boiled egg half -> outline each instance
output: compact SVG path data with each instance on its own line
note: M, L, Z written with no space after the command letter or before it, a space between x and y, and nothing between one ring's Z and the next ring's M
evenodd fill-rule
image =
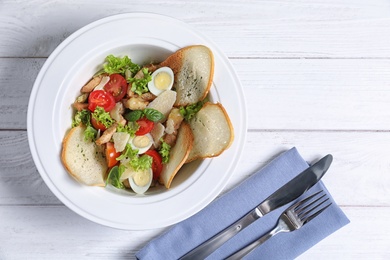
M152 73L152 79L148 84L148 88L150 92L157 96L166 90L170 90L172 88L174 80L174 74L171 68L167 67L161 67Z
M131 187L134 192L138 194L144 194L149 188L152 182L153 176L153 174L152 169L148 168L150 169L135 171L128 179Z
M153 139L151 135L149 134L144 134L146 135L136 136L134 137L129 139L128 143L131 145L132 149L134 149L138 150L138 154L142 154L149 150L153 143Z
M126 167L126 169L121 176L121 181L128 179L130 186L135 193L140 194L144 194L149 188L152 182L153 176L153 174L152 169L140 170L136 171L130 167Z

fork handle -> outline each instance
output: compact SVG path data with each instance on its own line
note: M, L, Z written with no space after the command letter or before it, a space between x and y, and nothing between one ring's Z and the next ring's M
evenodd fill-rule
M241 249L237 251L233 254L229 256L226 260L232 260L241 259L248 254L254 250L259 246L275 235L284 230L279 226L277 226L271 230L267 233L258 239L252 242L248 245Z

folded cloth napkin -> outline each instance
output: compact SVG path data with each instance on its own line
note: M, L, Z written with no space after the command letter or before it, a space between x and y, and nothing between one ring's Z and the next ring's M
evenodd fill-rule
M294 147L275 158L266 166L248 178L230 191L216 199L205 208L193 216L175 225L162 235L151 241L136 254L137 259L177 259L222 230L233 223L255 207L271 194L309 166ZM292 259L298 256L323 239L349 222L348 218L344 214L334 201L321 181L306 192L311 194L318 190L323 189L328 195L332 204L329 208L299 230L292 232L279 234L267 241L244 258L247 259ZM292 203L273 211L253 223L224 244L206 259L224 259L233 253L267 232L276 225L278 216Z

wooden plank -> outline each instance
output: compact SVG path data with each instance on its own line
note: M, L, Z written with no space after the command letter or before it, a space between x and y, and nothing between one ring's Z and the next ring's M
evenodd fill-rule
M387 259L390 255L390 248L388 242L388 235L390 231L390 225L388 225L388 214L390 214L390 208L386 207L382 208L362 207L358 208L352 207L341 208L352 222L319 243L299 257L298 260L325 259Z
M26 131L0 131L0 195L0 205L27 204L53 204L60 205L61 203L51 192L39 174L34 164L29 148Z
M231 59L243 86L248 110L248 129L268 129L355 130L387 130L390 119L390 94L388 90L390 86L390 60L347 60L341 59L319 60L305 59L301 60L289 59ZM35 79L45 59L23 58L0 58L0 115L0 129L26 129L26 115L29 96Z
M267 131L265 132L249 132L240 164L226 188L228 190L241 181L245 179L247 175L255 172L268 163L271 158L280 153L293 147L296 147L304 159L309 162L314 162L327 154L332 154L334 157L334 161L328 172L323 178L324 183L333 195L336 202L341 205L366 206L390 206L390 190L388 186L390 182L390 174L388 165L388 161L384 155L388 149L388 145L390 141L390 133L386 132L328 132L316 131L312 132L300 131L293 132L275 131Z
M250 129L277 129L356 130L387 130L390 119L390 94L388 90L390 86L390 60L252 60L240 59L232 61L244 86Z
M28 103L32 87L41 67L46 59L2 58L0 61L0 109L1 113L0 118L0 129L26 129L26 122Z
M237 167L233 176L226 187L225 192L233 187L265 165L274 157L284 151L296 146L305 160L312 162L329 153L333 154L334 162L329 171L323 178L324 182L339 204L349 206L390 206L390 190L387 185L390 181L390 174L387 160L383 155L388 149L390 138L390 132L310 132L300 131L295 132L273 131L249 131L240 163ZM41 178L35 167L29 151L26 132L22 131L0 131L0 179L0 205L39 205L52 204L59 205L60 203L48 189Z
M146 231L127 231L112 229L95 224L76 215L66 208L61 206L49 206L45 207L37 206L2 206L0 213L0 240L2 244L0 255L0 259L82 259L88 258L99 259L135 259L134 254L139 250L150 240L162 233L166 229L161 229ZM387 242L390 229L388 224L389 207L376 208L343 207L343 209L352 222L350 224L328 237L303 254L299 259L386 259L390 252ZM34 239L30 239L33 234Z
M284 1L280 2L260 1L243 3L231 0L211 1L191 1L184 4L178 0L163 4L159 1L153 0L146 2L132 1L128 2L116 1L90 0L81 2L73 0L64 2L40 0L26 3L19 1L2 1L0 11L0 35L7 35L0 43L0 57L47 57L67 36L89 23L101 18L120 13L133 12L150 12L170 15L187 23L213 40L231 57L300 57L318 57L323 58L346 57L358 58L365 57L390 57L390 39L387 34L390 27L389 1L377 0L368 2L363 0L331 1L312 1L308 0L296 2Z
M150 239L162 232L162 228L148 231L126 231L114 229L102 226L89 221L75 214L64 206L36 206L32 207L26 206L2 206L0 213L0 226L2 230L0 237L2 244L0 251L0 259L83 259L87 258L96 259L134 259L134 254Z

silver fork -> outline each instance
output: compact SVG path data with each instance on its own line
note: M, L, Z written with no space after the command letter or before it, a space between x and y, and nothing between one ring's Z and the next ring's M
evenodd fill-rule
M290 232L299 229L322 212L331 205L331 202L325 203L329 200L322 190L294 204L284 211L279 218L276 226L266 234L233 254L227 258L228 260L239 259L245 256L251 252L260 245L275 235L282 232Z

